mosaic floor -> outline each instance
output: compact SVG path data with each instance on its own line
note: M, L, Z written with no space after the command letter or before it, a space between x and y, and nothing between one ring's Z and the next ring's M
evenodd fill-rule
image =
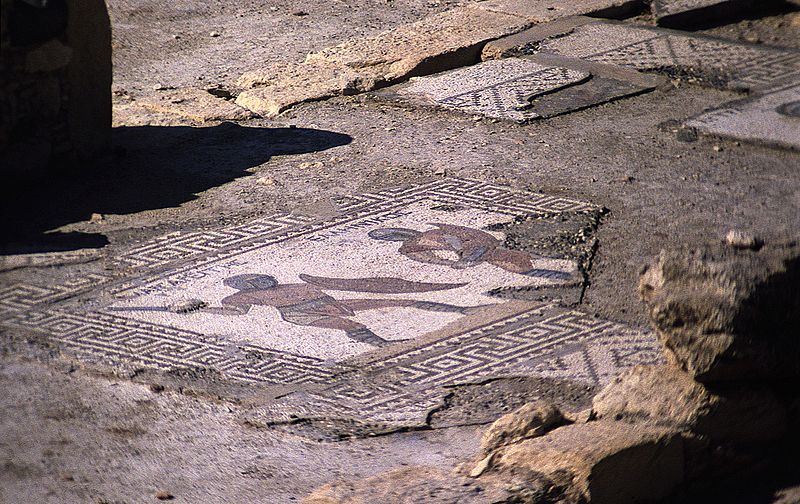
M472 180L446 179L430 183L337 199L340 215L323 223L298 214L281 214L218 230L171 234L136 248L114 259L129 276L86 275L58 286L16 284L0 291L0 312L5 328L43 333L76 357L116 367L140 366L164 370L209 369L233 380L255 383L304 385L263 413L268 418L280 419L295 414L361 416L383 422L412 422L441 399L443 385L508 374L559 377L600 384L625 366L656 361L660 356L654 336L556 306L489 296L491 289L574 284L579 277L574 263L507 248L499 225L532 215L586 212L597 208L590 203L509 189Z
M779 49L767 46L733 42L705 36L670 30L598 21L575 27L569 35L542 40L539 50L544 53L549 53L601 63L633 68L642 71L662 71L696 76L698 84L762 92L784 87L788 84L800 80L800 51L784 48Z
M796 85L765 94L754 98L727 104L717 109L706 112L686 122L690 126L705 134L715 135L747 141L776 145L800 150L800 85Z

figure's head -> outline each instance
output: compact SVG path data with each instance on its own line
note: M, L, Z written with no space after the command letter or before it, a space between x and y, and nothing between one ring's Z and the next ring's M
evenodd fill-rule
M277 279L269 275L257 274L242 274L226 278L223 282L224 285L241 291L270 289L278 285Z
M377 240L388 241L405 241L416 237L421 233L418 231L405 228L378 228L367 233L369 237Z

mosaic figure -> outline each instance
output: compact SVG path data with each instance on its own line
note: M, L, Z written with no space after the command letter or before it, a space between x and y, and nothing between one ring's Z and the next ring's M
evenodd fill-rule
M567 272L537 268L533 265L534 256L526 252L513 250L504 247L502 242L487 232L477 229L457 225L433 223L436 229L424 231L402 228L381 228L370 231L367 235L376 240L403 242L398 250L402 255L419 262L448 266L455 269L464 269L483 263L489 263L510 272L530 276L561 279L569 279L573 276Z
M340 330L353 340L377 346L384 346L391 343L377 335L364 325L348 318L361 311L385 308L406 307L429 311L468 314L481 306L466 307L434 302L405 299L337 299L322 290L326 289L343 291L393 294L447 290L461 287L466 284L429 283L408 281L399 278L379 277L350 279L319 277L303 274L299 276L304 283L281 284L272 276L261 274L243 274L226 278L223 284L238 291L224 298L220 307L203 307L198 310L208 313L231 315L247 314L253 306L268 306L276 308L284 321L297 325Z

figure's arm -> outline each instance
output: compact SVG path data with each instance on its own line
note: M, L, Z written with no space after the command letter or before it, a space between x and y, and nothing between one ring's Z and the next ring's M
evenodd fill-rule
M205 313L224 315L243 315L248 313L252 307L252 305L224 305L217 307L204 307L199 310Z

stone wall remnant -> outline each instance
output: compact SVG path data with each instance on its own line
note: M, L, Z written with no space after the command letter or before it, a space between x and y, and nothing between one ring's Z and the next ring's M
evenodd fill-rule
M43 174L50 166L91 159L110 146L112 65L111 58L111 27L105 3L101 0L1 0L2 20L0 46L0 159L8 176L27 178Z

